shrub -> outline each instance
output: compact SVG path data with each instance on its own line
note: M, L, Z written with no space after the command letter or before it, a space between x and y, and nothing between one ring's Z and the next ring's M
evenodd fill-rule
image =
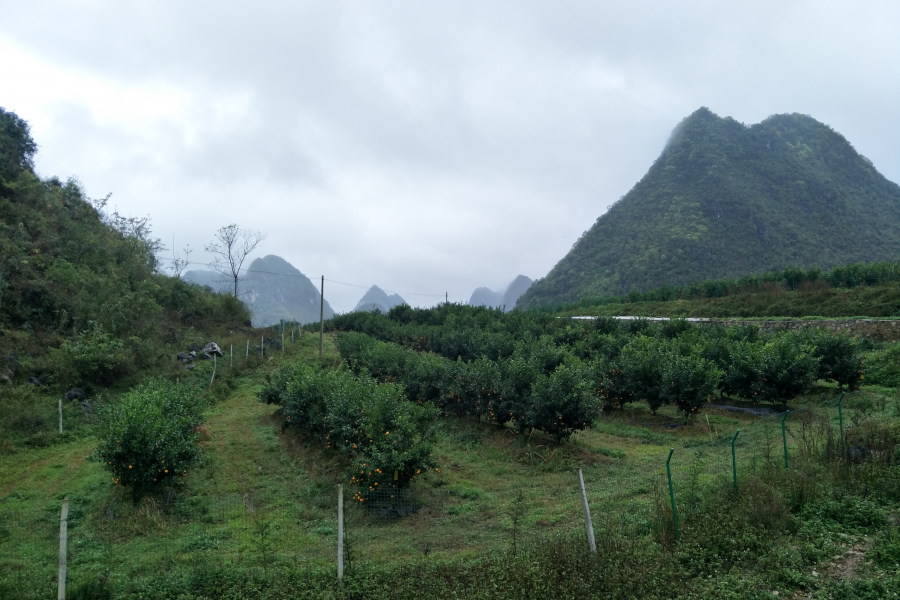
M501 393L501 375L497 363L483 357L467 363L459 359L455 362L447 362L443 369L443 385L440 406L444 412L461 415L484 416L496 422L504 418L500 413Z
M761 360L757 377L753 387L756 400L773 402L779 400L786 401L808 391L817 378L819 362L814 353L814 348L808 345L796 334L789 332L778 336L763 345L761 352Z
M319 438L326 446L351 456L350 474L352 481L372 491L394 487L406 487L418 474L434 466L433 449L435 439L434 420L438 412L433 406L410 403L404 396L402 387L391 383L380 384L364 373L357 377L345 370L326 370L306 365L298 365L286 387L281 403L286 425L295 426Z
M574 358L555 369L551 374L538 376L533 383L530 395L530 406L525 409L523 417L517 424L517 429L533 428L544 432L559 441L567 438L576 431L583 430L594 422L601 407L591 367Z
M668 355L662 369L662 383L660 387L660 397L666 404L673 403L683 412L687 415L694 414L700 411L704 405L718 393L718 389L722 374L712 362L693 354L681 355L673 352Z
M98 325L90 323L89 329L81 332L73 339L65 340L60 347L65 375L77 381L85 381L94 383L107 384L130 371L133 366L133 353L126 348L124 342L106 332Z
M758 401L756 397L756 383L759 378L762 367L762 344L739 340L732 341L722 340L716 344L716 359L722 370L721 389L725 394Z
M893 345L881 351L876 351L868 353L864 359L865 372L864 376L867 384L876 385L880 385L888 387L896 387L900 386L900 344L893 344Z
M601 400L602 408L606 410L621 408L625 404L635 400L634 393L628 385L626 376L615 362L601 360L594 363L594 382Z
M900 530L896 526L892 526L883 531L868 554L868 557L881 567L891 569L900 569Z
M807 504L802 509L800 515L803 520L810 521L817 521L826 526L843 531L851 531L868 530L883 526L887 521L884 511L875 503L870 500L859 497L836 488L826 497Z
M645 400L654 413L665 401L662 390L663 372L668 346L667 342L641 335L636 337L623 348L617 359L617 363L624 374L624 386L632 398Z
M104 407L100 413L99 435L100 441L96 456L112 474L114 483L130 488L135 501L145 494L179 482L200 457L196 428L201 424L201 408L198 397L190 388L159 378L147 380L122 396L119 400Z
M801 337L804 342L813 347L813 354L819 358L819 363L817 375L818 379L833 381L852 390L858 388L863 378L862 357L858 351L858 342L846 336L834 334L821 329L804 330Z

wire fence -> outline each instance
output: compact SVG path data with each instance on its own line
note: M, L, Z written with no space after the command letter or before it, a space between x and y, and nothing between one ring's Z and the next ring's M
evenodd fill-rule
M104 573L124 584L154 574L192 570L197 565L237 566L266 573L283 569L336 569L338 540L337 491L329 488L294 497L251 491L219 495L190 496L179 493L134 504L124 495L113 495L100 505L72 496L68 520L68 571L70 580L86 580ZM854 443L853 431L863 420L887 416L891 409L885 406L857 407L848 413L837 399L809 409L765 413L735 431L719 431L711 425L708 441L693 435L668 449L652 443L639 452L622 453L584 470L587 493L596 529L615 528L618 534L633 537L659 536L672 520L675 531L695 517L708 494L725 490L738 495L750 477L766 470L790 470L796 457L822 454L828 445L839 446L849 462L863 462L875 447ZM426 557L450 557L468 553L502 551L555 535L585 534L577 476L561 474L559 487L529 486L490 492L474 487L369 490L343 489L345 565L383 564ZM60 500L39 509L30 505L26 496L0 498L0 583L36 585L55 590L60 536Z

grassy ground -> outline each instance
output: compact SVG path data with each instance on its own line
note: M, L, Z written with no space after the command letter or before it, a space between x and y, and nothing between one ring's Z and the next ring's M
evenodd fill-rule
M333 573L337 539L336 486L344 482L345 462L293 430L281 431L277 407L260 403L256 396L266 375L283 360L318 361L318 337L309 333L288 346L285 356L273 351L230 370L223 360L208 396L210 405L201 432L204 459L174 495L147 499L135 506L91 457L95 445L88 417L71 436L45 447L19 447L0 455L0 590L17 589L23 597L47 597L54 592L59 509L64 496L70 499L70 579L76 587L109 574L113 589L121 591L159 585L160 573L186 578L214 564L227 564L266 576L289 569ZM354 505L347 490L347 551L351 569L470 560L561 535L583 542L583 519L575 470L582 469L598 531L613 527L627 539L665 541L672 536L665 461L674 447L671 469L682 525L690 531L696 483L728 485L732 472L730 437L741 428L735 447L739 477L767 465L780 468L783 460L780 419L712 408L688 422L666 406L656 414L636 405L600 419L592 430L580 433L562 447L538 436L516 437L511 431L464 419L444 419L438 445L439 469L417 484L416 510L404 519L382 518ZM872 387L848 395L843 404L846 426L869 416L897 419L898 398L894 389ZM793 454L804 442L803 411L796 411L787 421L788 444ZM833 403L838 390L821 385L792 408ZM206 388L213 368L207 361L183 376ZM326 339L325 362L337 364L337 354L330 339ZM852 533L844 543L867 544L865 535ZM837 412L833 406L826 414L836 424Z

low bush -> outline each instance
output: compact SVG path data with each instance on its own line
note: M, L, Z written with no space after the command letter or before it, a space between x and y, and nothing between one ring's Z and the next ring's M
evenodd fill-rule
M104 331L102 327L92 322L86 330L81 332L73 338L63 341L60 350L62 366L61 375L72 382L86 382L102 384L109 384L133 369L135 349L126 348L126 341Z
M863 377L866 383L872 385L879 385L887 387L900 387L900 344L894 344L882 350L868 352L863 359L864 373Z
M116 401L104 406L100 412L99 434L100 444L96 451L96 457L112 475L112 481L117 485L129 487L135 502L145 494L179 483L186 473L200 458L199 437L195 430L202 423L200 398L193 389L159 378L146 380Z

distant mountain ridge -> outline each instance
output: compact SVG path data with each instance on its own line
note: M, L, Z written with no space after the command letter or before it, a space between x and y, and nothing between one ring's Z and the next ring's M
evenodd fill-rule
M530 288L533 283L531 279L523 275L519 275L507 286L504 292L498 292L485 287L479 287L473 293L468 303L471 306L486 306L494 308L504 308L505 312L509 312L515 308L518 298Z
M257 326L266 326L278 323L282 320L306 323L318 322L320 317L320 291L305 275L284 259L275 255L270 255L255 259L250 265L245 276L239 283L239 296L250 307L252 323ZM185 280L207 286L217 291L228 293L230 285L218 272L201 270L185 272L182 276ZM335 313L325 299L323 311L325 320L333 317Z
M397 293L389 295L376 285L373 285L364 295L359 301L352 312L378 310L383 313L387 313L392 307L408 303Z
M686 285L692 282L771 271L796 266L829 268L848 263L897 260L900 249L900 186L886 179L843 136L809 116L798 114L775 115L749 127L701 108L682 121L674 130L665 148L644 177L585 233L551 271L518 300L523 308L652 289L662 285Z

